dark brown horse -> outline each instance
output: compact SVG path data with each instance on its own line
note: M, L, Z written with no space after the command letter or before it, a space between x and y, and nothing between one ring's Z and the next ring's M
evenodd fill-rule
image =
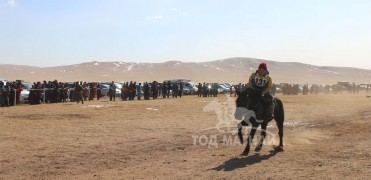
M242 120L244 118L238 125L238 135L240 139L241 144L243 144L242 126L247 126L250 124L252 125L252 129L248 138L246 147L241 155L247 156L250 150L250 146L259 125L261 125L261 134L260 141L254 151L260 151L263 145L263 142L266 135L266 129L269 122L274 119L276 122L279 132L278 132L280 140L279 145L275 147L275 151L283 151L283 133L284 113L284 109L282 101L276 97L273 98L274 105L274 117L268 118L264 118L266 107L261 95L255 95L248 90L246 91L236 93L238 96L236 100L236 105L237 107L234 115L236 119ZM251 116L251 112L253 112L254 116Z

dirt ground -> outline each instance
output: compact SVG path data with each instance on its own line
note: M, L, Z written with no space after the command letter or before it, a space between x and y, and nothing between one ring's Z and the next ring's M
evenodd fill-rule
M349 95L345 93L340 95L307 95L288 96L276 95L283 100L285 110L284 151L275 153L272 146L278 143L277 129L273 120L268 128L269 134L261 152L254 152L254 143L247 158L239 156L246 144L225 143L225 137L235 137L234 132L237 120L228 117L233 117L233 100L223 94L216 98L199 98L195 96L188 96L176 99L163 99L144 101L120 101L110 102L106 99L98 101L89 101L84 104L69 103L33 105L23 105L7 108L0 108L0 179L243 179L370 179L371 175L370 151L371 147L371 100L366 93ZM231 131L220 124L224 120L230 122ZM218 108L224 111L227 116L218 117Z

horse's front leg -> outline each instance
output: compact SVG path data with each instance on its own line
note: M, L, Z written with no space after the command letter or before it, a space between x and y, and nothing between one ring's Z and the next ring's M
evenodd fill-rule
M262 148L264 140L266 136L266 130L268 122L263 122L261 125L261 136L258 144L256 148L255 149L256 152L260 151Z
M238 129L238 136L241 144L245 143L244 142L242 131L242 127L244 126L248 126L249 124L244 120L240 122L237 127Z
M259 124L257 123L253 123L252 126L252 128L249 136L247 140L247 144L245 149L241 155L243 156L247 156L250 150L250 147L252 143L254 136L257 130Z

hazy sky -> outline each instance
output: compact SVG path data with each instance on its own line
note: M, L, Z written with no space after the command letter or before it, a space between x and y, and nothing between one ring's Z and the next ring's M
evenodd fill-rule
M190 61L208 61L234 57L248 57L287 62L301 62L316 65L345 66L371 69L371 0L206 0L47 0L0 0L0 64L16 64L40 66L50 66L72 64L90 61L162 62L171 60Z

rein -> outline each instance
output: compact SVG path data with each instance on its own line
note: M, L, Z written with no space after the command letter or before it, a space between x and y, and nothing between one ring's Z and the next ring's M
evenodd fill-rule
M259 97L258 100L253 109L250 109L254 111L255 111L258 106L260 103L261 99ZM247 96L248 98L248 95Z

